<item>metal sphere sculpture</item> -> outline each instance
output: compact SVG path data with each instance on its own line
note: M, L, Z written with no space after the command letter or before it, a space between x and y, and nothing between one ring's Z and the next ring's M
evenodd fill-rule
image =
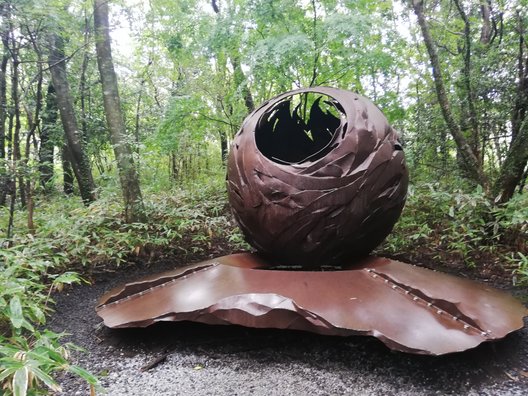
M289 91L266 102L248 116L233 141L228 161L228 195L234 216L249 243L260 252L284 264L305 266L338 265L344 260L367 255L390 233L404 206L408 182L408 175L401 146L396 133L380 110L369 100L355 93L326 86Z
M330 88L312 88L288 92L265 103L248 117L234 140L228 163L228 190L233 212L247 239L261 254L241 253L222 256L119 286L102 296L96 309L107 327L144 327L159 321L192 321L211 324L232 324L250 327L301 330L335 336L370 335L377 337L391 349L418 354L439 355L471 349L483 342L499 339L524 326L523 318L528 312L522 303L510 296L481 284L385 258L373 256L358 258L369 253L390 232L404 205L408 180L403 153L396 134L379 109L368 100L354 93ZM311 269L292 271L280 265L311 267L329 265L340 266L339 270L318 272Z

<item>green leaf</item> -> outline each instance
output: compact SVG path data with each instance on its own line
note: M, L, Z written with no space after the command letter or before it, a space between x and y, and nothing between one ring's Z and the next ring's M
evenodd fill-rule
M29 375L28 368L24 366L16 371L14 375L12 384L13 388L13 396L26 396L27 394Z
M8 367L10 368L6 368L0 372L0 383L8 377L12 375L17 371L18 367Z
M61 364L65 364L68 362L67 361L60 353L55 350L54 350L51 348L46 348L46 352L45 352L49 357L51 359L56 363Z
M53 378L46 373L44 371L37 367L32 367L32 370L33 374L47 386L52 390L56 392L61 392L62 390L60 386L53 380Z
M54 285L61 284L66 284L79 283L80 279L77 273L69 271L60 275L56 278L54 279L53 283Z
M21 322L21 326L19 327L23 327L31 332L34 332L35 330L33 326L30 322L23 318Z
M24 318L22 309L22 305L20 299L18 295L16 295L10 299L10 319L12 324L15 329L20 329L24 323Z
M37 306L32 306L31 309L36 320L40 323L45 323L46 319L44 312Z
M73 366L69 366L69 371L77 375L85 380L89 383L93 385L97 385L98 381L96 377L86 370L78 366L72 365Z

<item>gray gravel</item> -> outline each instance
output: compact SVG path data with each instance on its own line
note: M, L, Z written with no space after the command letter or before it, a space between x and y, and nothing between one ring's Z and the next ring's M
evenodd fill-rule
M50 319L49 326L56 331L64 331L70 334L66 339L84 348L87 352L74 354L74 362L99 375L106 394L116 396L189 395L528 395L528 331L526 327L498 342L484 344L473 350L436 358L392 352L376 339L367 337L328 337L293 331L247 329L235 326L211 326L188 323L163 323L144 329L130 329L114 330L99 326L101 319L93 312L97 299L107 290L116 285L142 275L160 272L179 264L175 262L161 261L149 267L131 267L117 274L101 274L93 285L76 287L55 297L57 302L55 314ZM59 380L66 395L88 395L89 391L86 383L71 375L63 375ZM159 364L145 371L141 369L158 360Z

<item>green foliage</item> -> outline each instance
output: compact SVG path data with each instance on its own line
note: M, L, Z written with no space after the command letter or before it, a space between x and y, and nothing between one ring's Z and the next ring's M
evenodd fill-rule
M39 235L47 239L55 252L62 252L69 265L78 264L92 268L99 265L113 263L117 265L136 256L146 257L159 251L168 252L173 249L188 251L192 248L185 245L192 242L186 237L191 234L195 242L200 241L209 244L213 236L229 237L234 228L228 217L225 191L217 185L206 187L197 185L189 187L189 192L177 189L149 195L145 200L146 211L148 222L127 224L122 216L122 209L114 195L103 197L89 207L82 206L72 199L56 202L41 210L41 214L37 216ZM70 205L70 209L57 216L57 205L66 206Z
M508 260L512 262L518 267L514 271L514 283L516 284L528 286L528 256L518 251L517 254L513 254Z
M405 208L399 221L383 245L382 250L389 254L414 253L433 251L436 258L458 259L470 266L477 266L479 258L487 254L495 254L504 261L517 262L522 268L523 256L528 250L526 242L528 238L528 196L519 194L506 205L498 207L491 203L480 187L469 193L460 190L450 191L438 185L411 186ZM525 275L520 267L518 278L522 280Z
M42 384L48 389L55 392L60 392L61 388L52 377L53 372L68 371L82 378L93 386L97 386L97 379L87 371L77 366L69 364L68 360L71 349L76 349L72 344L60 344L61 335L48 331L43 332L33 332L31 339L20 336L6 338L0 335L0 383L4 384L5 396L22 396L29 395L44 394Z
M45 314L48 310L49 291L54 288L61 288L65 284L69 284L80 281L72 272L59 276L47 274L54 265L64 263L64 257L61 253L56 254L50 248L46 239L40 240L28 236L16 246L0 250L0 282L3 286L0 290L0 328L7 326L9 322L14 335L19 335L23 330L34 331L34 324L40 325L45 323ZM49 286L41 281L44 276L50 280Z
M47 238L38 239L28 235L18 240L16 245L0 250L0 328L0 384L4 384L6 395L18 395L35 394L42 384L52 390L60 389L51 376L56 371L71 371L95 385L95 378L83 370L67 363L68 351L72 346L68 344L64 345L60 344L60 335L47 331L40 332L36 328L45 325L46 315L51 309L49 305L53 302L50 295L53 290L60 290L66 285L80 282L78 275L68 271L61 274L53 274L55 267L65 265L66 255L54 251ZM5 246L7 241L0 241Z
M85 208L77 198L59 197L52 201L43 200L38 203L34 218L37 234L33 236L19 233L26 226L20 221L15 224L18 236L13 240L15 247L0 251L0 256L22 264L18 266L9 266L0 276L5 276L6 282L10 279L19 279L32 284L31 293L39 303L45 296L46 288L38 283L42 276L54 282L53 286L69 281L70 271L57 277L49 274L50 270L56 271L67 266L87 266L92 269L102 263L118 265L134 257L153 254L157 251L169 252L190 251L191 236L196 241L208 244L215 238L238 240L238 233L229 213L223 173L205 173L188 182L185 188L170 188L162 181L160 185L153 183L146 188L145 204L148 221L144 223L126 223L122 213L122 207L116 191L107 188L98 201ZM24 219L23 212L19 212L17 219ZM4 225L0 223L0 232ZM26 289L20 289L21 295Z

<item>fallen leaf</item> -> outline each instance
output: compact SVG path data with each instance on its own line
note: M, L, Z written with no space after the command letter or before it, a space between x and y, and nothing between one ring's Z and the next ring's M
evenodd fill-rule
M504 372L508 378L510 378L512 381L517 382L519 380L518 377L516 377L512 375L505 371Z

